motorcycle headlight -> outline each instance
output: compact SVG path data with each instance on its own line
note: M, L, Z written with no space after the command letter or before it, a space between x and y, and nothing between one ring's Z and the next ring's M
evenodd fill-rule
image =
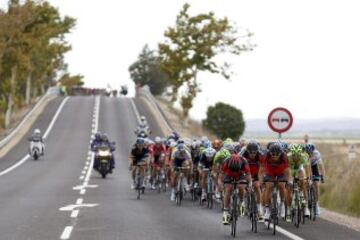
M110 155L109 151L101 151L101 149L98 153L98 155L102 157L109 156Z

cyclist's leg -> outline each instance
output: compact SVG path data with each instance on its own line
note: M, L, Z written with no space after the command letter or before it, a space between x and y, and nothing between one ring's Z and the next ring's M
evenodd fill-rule
M233 187L231 183L231 178L228 176L224 176L224 186L225 192L223 200L224 209L222 220L225 225L229 224L230 216L229 209L230 211L230 200L233 189Z

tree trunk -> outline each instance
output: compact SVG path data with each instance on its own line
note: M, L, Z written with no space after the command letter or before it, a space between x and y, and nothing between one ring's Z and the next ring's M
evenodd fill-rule
M11 70L10 87L10 92L8 96L8 104L5 116L5 127L6 129L10 126L12 113L14 102L15 85L15 81L17 72L17 66L13 66Z
M26 103L28 106L31 102L31 84L32 76L31 72L30 72L27 77L26 82Z

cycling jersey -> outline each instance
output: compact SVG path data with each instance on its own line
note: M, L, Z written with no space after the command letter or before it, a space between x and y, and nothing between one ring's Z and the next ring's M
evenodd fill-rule
M200 162L203 167L206 168L212 168L213 162L214 157L213 157L209 160L204 153L202 154L201 155Z
M292 153L288 153L287 155L288 159L289 168L291 172L291 174L294 178L296 176L299 170L303 170L304 167L309 165L310 163L308 157L308 155L304 153L301 153L299 157L301 158L297 161L296 162L294 156Z
M213 163L219 165L223 164L224 160L227 158L231 156L231 154L227 149L223 148L222 149L218 151L215 155Z
M309 159L310 159L311 166L318 165L318 164L322 164L322 158L320 152L318 150L314 150L314 151L310 157Z
M164 145L162 144L156 144L152 146L152 154L155 156L159 156L166 153L166 149Z
M263 167L265 171L265 176L264 180L267 179L272 179L277 178L283 180L283 179L285 176L285 171L288 167L288 162L287 155L283 153L282 153L279 160L277 162L273 162L272 163L270 154L267 154L263 159L261 164Z
M141 150L135 147L133 147L131 151L131 156L133 159L133 164L135 165L139 163L144 161L149 156L149 152L147 148L145 148L145 147Z
M189 152L188 151L184 151L186 152L181 154L180 151L176 150L172 153L173 166L176 167L182 167L183 163L188 160L191 160L191 156Z
M252 180L258 180L258 175L260 167L260 165L263 157L259 152L255 157L255 159L251 160L247 151L245 150L243 154L239 156L241 156L244 157L248 162L252 178L254 179Z
M248 163L246 159L240 156L241 166L240 170L235 172L231 171L228 167L228 163L230 160L230 158L226 158L228 159L224 161L223 167L222 169L225 175L224 180L224 182L229 182L229 180L233 179L238 180L245 179L243 178L247 175L251 175L250 170Z

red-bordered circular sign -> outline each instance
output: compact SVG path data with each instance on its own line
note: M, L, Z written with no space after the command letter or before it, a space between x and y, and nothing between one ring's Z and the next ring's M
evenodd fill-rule
M268 124L269 126L274 132L281 133L288 131L291 127L293 123L293 117L290 111L285 108L279 107L274 109L269 113L268 118Z

